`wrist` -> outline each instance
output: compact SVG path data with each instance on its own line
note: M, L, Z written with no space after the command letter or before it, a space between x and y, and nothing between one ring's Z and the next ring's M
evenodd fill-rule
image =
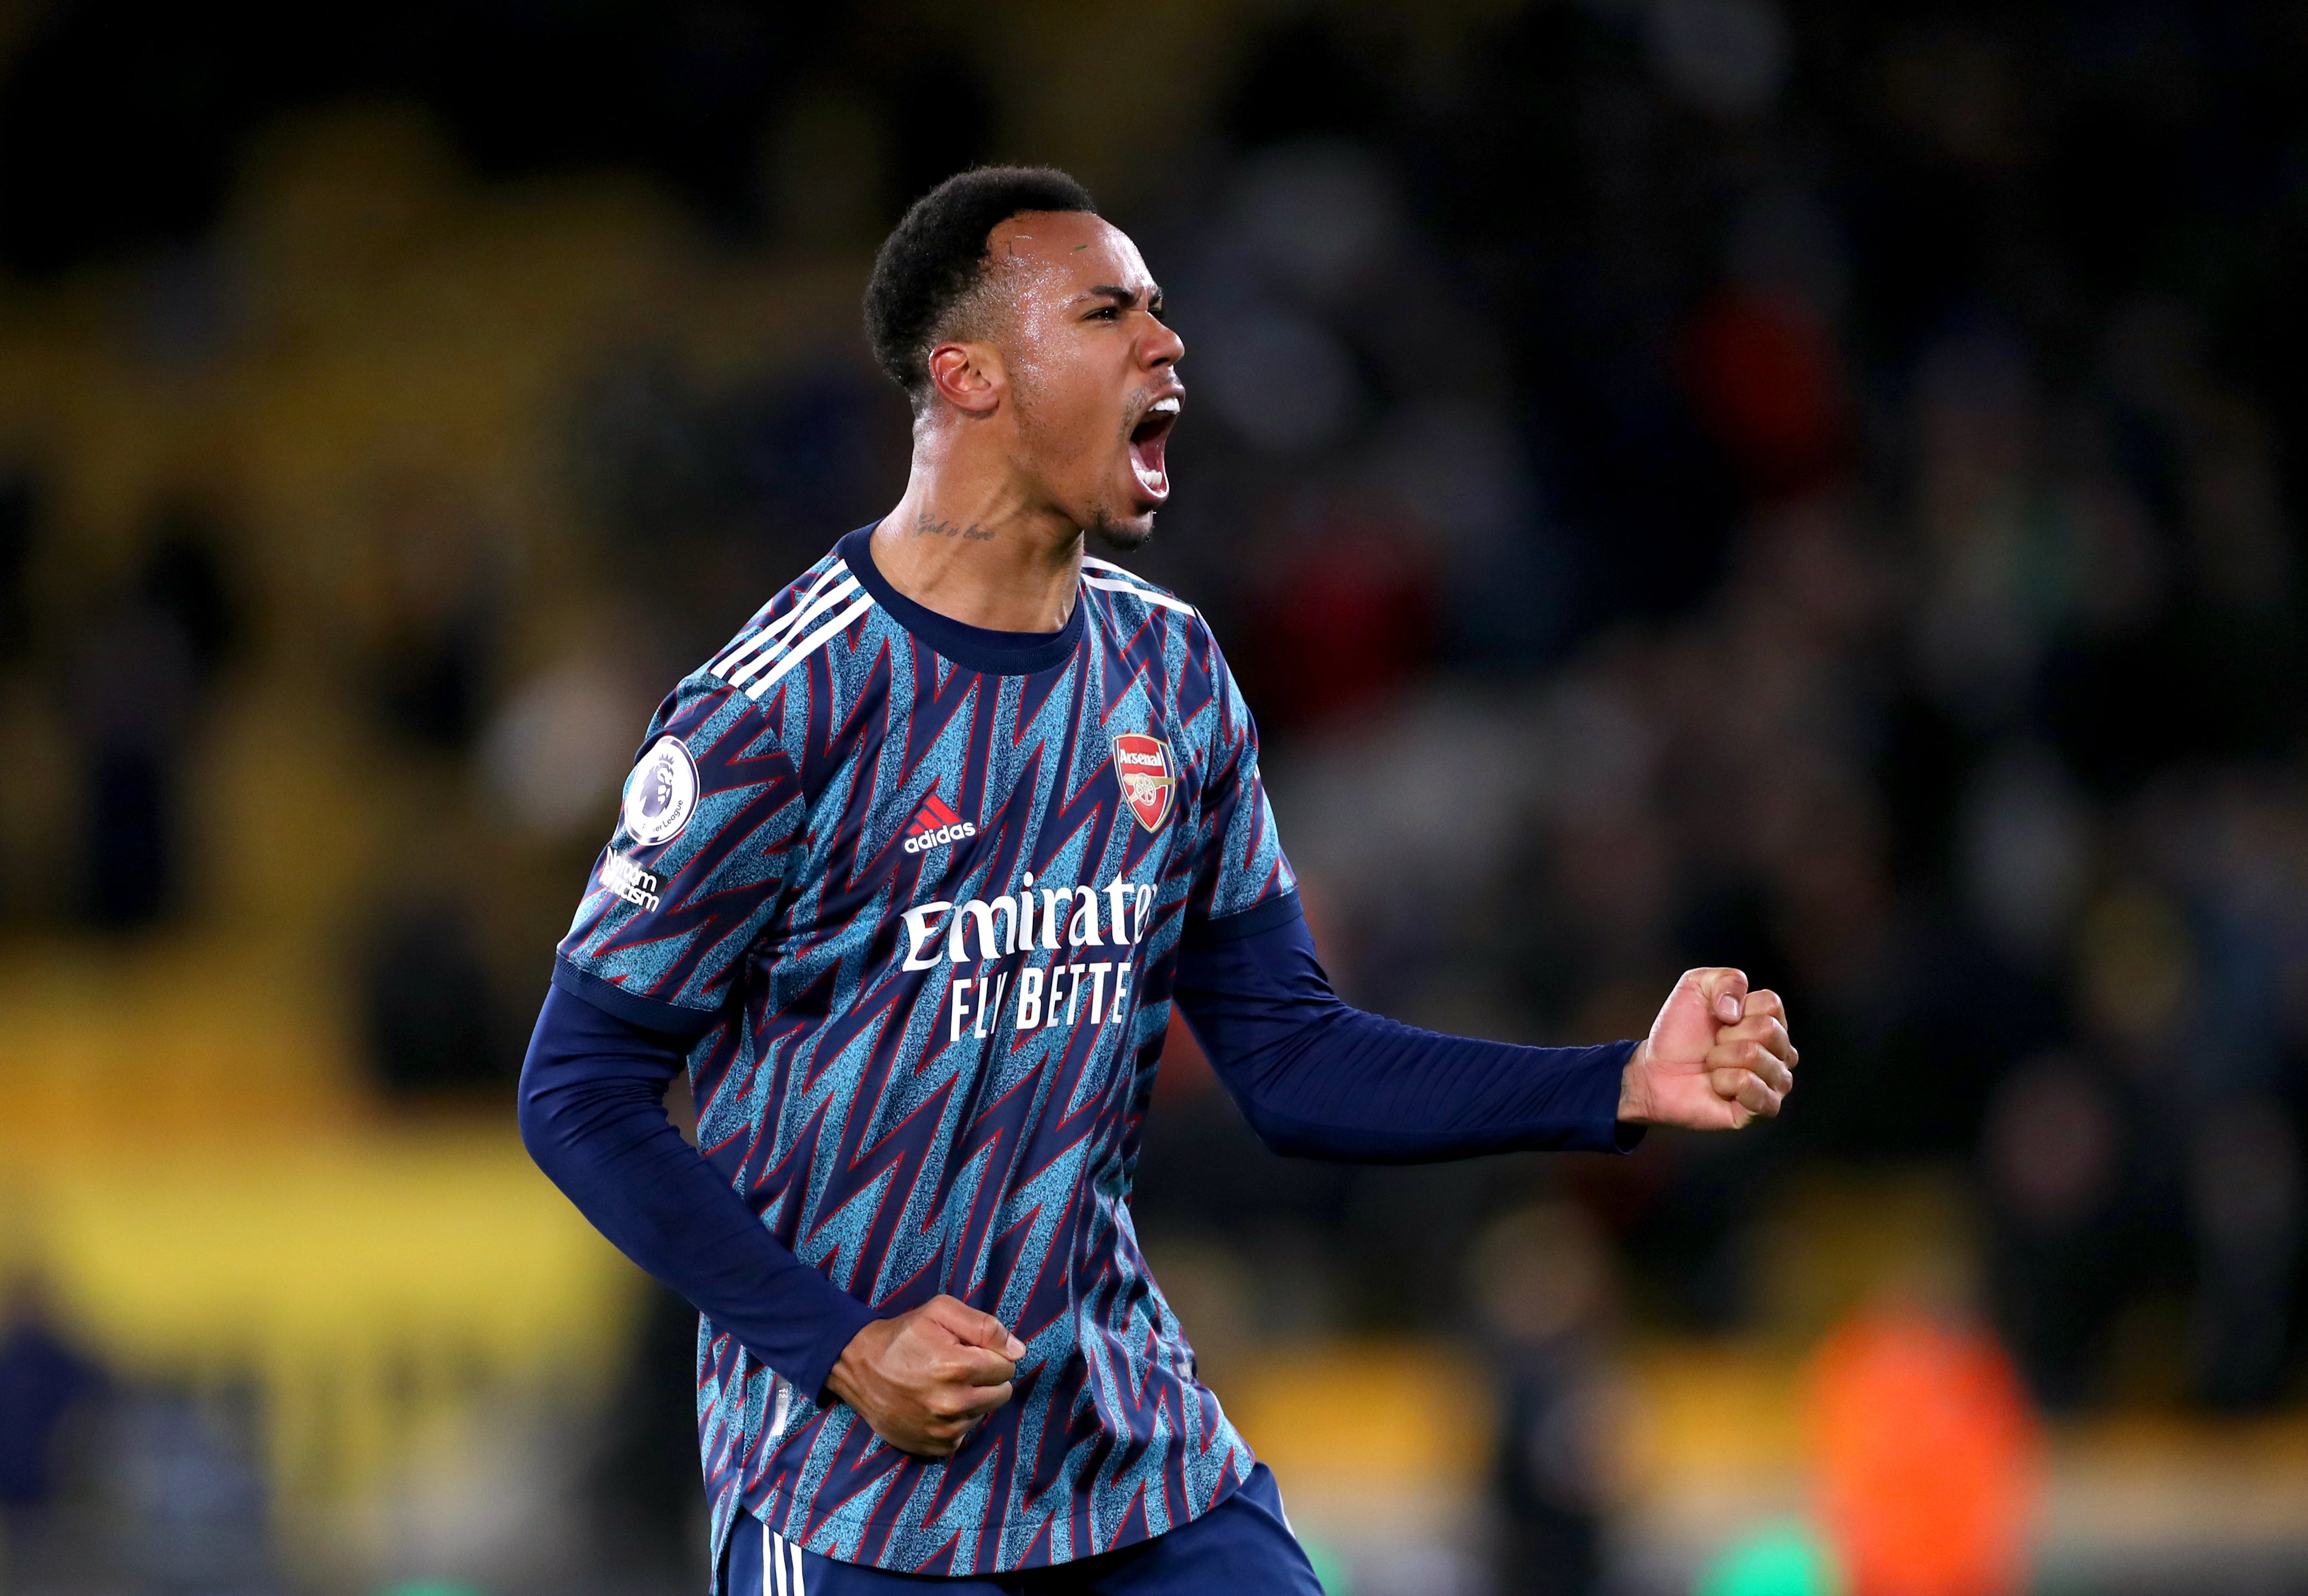
M858 1397L863 1389L862 1377L875 1360L886 1341L891 1321L874 1319L863 1325L845 1346L828 1372L823 1387L838 1400L856 1409Z
M1620 1123L1648 1124L1651 1117L1651 1105L1648 1086L1648 1039L1638 1042L1623 1069L1616 1117Z

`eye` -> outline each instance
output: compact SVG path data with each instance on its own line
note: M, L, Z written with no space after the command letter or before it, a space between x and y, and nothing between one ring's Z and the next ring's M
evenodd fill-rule
M1086 319L1102 319L1112 321L1118 319L1118 308L1111 305L1107 305L1091 312Z

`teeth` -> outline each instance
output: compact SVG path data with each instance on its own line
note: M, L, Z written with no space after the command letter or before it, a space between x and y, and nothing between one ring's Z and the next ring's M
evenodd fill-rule
M1150 407L1148 413L1176 415L1181 411L1181 402L1176 396L1168 396L1156 402Z

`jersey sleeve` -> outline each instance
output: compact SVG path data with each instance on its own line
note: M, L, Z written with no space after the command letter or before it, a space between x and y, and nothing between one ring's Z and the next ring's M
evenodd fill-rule
M1206 772L1200 810L1196 877L1187 900L1186 936L1198 938L1220 927L1226 932L1247 932L1292 919L1298 911L1296 878L1283 850L1261 776L1259 743L1255 725L1223 655L1205 633L1210 693L1198 741Z
M660 707L624 786L617 824L556 954L554 984L631 1022L676 1035L702 1035L716 1020L745 956L773 917L798 858L805 807L800 779L767 719L744 694L709 677L686 682Z

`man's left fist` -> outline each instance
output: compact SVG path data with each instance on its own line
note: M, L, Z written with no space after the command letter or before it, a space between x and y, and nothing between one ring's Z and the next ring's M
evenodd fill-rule
M1618 1114L1620 1120L1710 1130L1740 1129L1757 1117L1774 1117L1793 1084L1792 1071L1799 1057L1789 1038L1782 1002L1771 990L1749 991L1744 972L1723 967L1685 971L1666 1001L1647 1040L1639 1045L1623 1072Z

